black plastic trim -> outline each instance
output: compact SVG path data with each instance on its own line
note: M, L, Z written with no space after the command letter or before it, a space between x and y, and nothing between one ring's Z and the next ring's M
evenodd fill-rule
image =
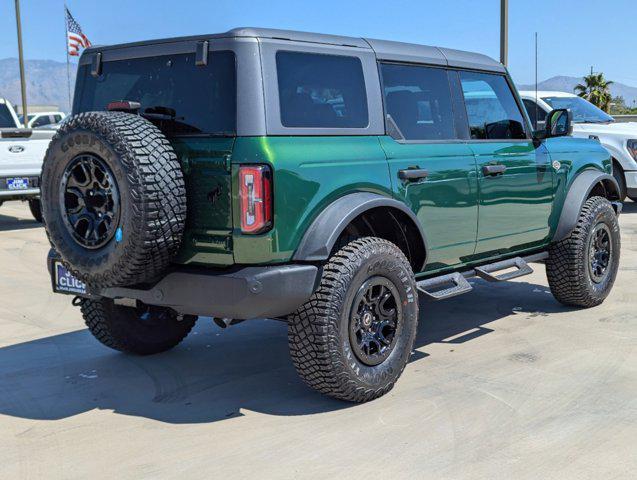
M284 264L285 265L239 267L231 269L215 269L184 267L176 267L154 285L141 287L121 287L90 291L85 297L90 298L105 297L115 299L128 299L137 300L149 305L168 307L183 314L235 319L245 319L283 317L291 313L308 300L317 287L320 276L320 268L314 265ZM61 258L54 250L50 250L46 264L53 283L53 263Z
M560 241L566 238L576 226L578 217L583 206L592 190L598 183L602 182L612 185L614 189L613 195L619 198L619 187L614 177L610 175L597 170L585 170L574 179L566 196L556 231L552 240L554 242Z
M397 209L408 215L418 229L426 251L428 246L424 230L414 212L405 205L397 200L377 194L368 192L359 192L344 196L335 201L323 210L306 231L293 258L296 261L323 261L327 259L340 235L351 221L366 211L379 207L389 207Z

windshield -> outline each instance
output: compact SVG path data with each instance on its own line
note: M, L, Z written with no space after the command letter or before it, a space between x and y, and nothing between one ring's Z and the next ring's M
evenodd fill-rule
M106 110L108 103L123 100L141 103L140 113L156 123L168 135L214 134L223 135L233 135L236 129L236 99L235 56L229 51L210 52L208 66L196 66L194 53L130 59L104 62L101 75L97 78L91 75L89 66L83 66L83 72L77 75L83 80L78 88L79 96L74 113L96 110Z
M614 121L613 117L607 114L600 109L584 99L580 97L543 97L543 100L554 109L570 109L573 115L573 123L606 123Z
M8 108L3 102L0 106L0 128L15 128L16 126L15 121Z

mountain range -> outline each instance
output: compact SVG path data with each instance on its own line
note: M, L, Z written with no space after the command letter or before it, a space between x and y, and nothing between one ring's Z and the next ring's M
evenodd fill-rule
M30 105L55 105L65 112L70 111L66 63L49 60L26 60L25 65L27 80L27 95ZM18 59L14 58L0 59L0 98L6 98L16 104L21 103ZM573 92L575 85L582 82L582 77L556 76L538 83L538 90L547 90ZM637 101L637 88L620 83L613 83L610 88L613 96L622 96L627 106L632 107ZM74 87L77 65L72 63L70 67L71 77L71 93ZM535 86L518 84L518 89L523 90L534 90Z
M29 105L54 105L66 112L70 111L68 87L67 67L66 63L49 60L25 60L25 71L27 79L27 97ZM5 98L16 104L21 103L19 65L17 58L0 59L0 98ZM71 92L73 92L77 64L70 64Z
M573 93L575 85L583 82L582 77L556 76L538 83L538 90L560 91ZM630 86L617 82L610 85L610 90L613 97L623 96L626 106L633 107L637 101L637 87ZM517 84L518 90L535 90L535 85L525 85Z

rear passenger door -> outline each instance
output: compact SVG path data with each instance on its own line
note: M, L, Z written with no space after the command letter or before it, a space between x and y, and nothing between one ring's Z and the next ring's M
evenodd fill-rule
M474 252L478 218L476 161L471 149L457 132L454 117L454 105L447 70L443 68L389 63L381 63L380 68L389 136L381 137L381 143L387 155L394 195L404 201L414 212L423 226L427 236L428 248L427 271L438 270L468 261Z
M553 172L547 150L543 144L532 139L521 109L505 76L471 71L459 71L459 76L465 102L471 139L469 144L477 160L479 192L479 210L478 235L476 253L486 257L503 251L530 248L546 241L549 231L549 220L553 199Z

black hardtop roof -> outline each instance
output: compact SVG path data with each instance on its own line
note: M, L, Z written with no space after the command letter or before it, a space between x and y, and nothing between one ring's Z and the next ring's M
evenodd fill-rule
M86 54L96 51L106 51L116 49L183 42L187 41L210 40L217 38L260 38L277 39L301 42L344 46L372 50L380 60L416 63L422 63L499 72L505 72L505 68L500 63L488 56L477 53L438 47L392 41L324 34L286 30L244 27L230 30L224 33L160 39L107 46L93 46L86 50Z

